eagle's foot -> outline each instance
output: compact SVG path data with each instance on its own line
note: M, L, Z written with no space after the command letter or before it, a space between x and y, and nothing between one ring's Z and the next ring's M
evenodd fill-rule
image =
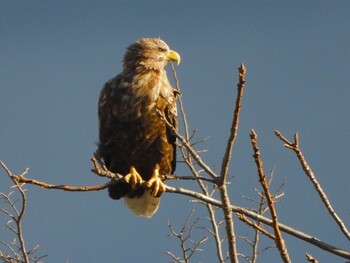
M136 187L141 185L143 180L139 173L136 171L135 167L131 166L130 168L130 172L124 178L125 181L131 185L132 189L136 188Z
M161 180L159 176L159 166L157 165L153 172L152 176L146 183L146 187L150 189L151 189L151 194L155 197L160 197L161 195L165 190L165 186L163 182Z

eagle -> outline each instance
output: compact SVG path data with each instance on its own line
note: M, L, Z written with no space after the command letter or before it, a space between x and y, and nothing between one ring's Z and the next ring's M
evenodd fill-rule
M176 166L176 136L159 117L160 113L177 130L177 115L176 96L178 92L173 89L167 77L165 66L170 61L180 63L180 55L174 51L160 38L142 38L129 46L124 55L122 72L110 80L106 82L100 93L98 105L99 133L99 140L96 155L102 160L109 171L123 175L123 180L112 180L111 184L108 189L109 195L112 199L124 198L126 206L136 215L151 218L158 209L161 194L165 191L165 187L161 179L161 175L173 174Z

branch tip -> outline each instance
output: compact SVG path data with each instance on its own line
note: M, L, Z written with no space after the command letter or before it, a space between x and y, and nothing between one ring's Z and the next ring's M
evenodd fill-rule
M240 76L240 78L244 78L246 74L246 68L244 64L242 62L239 68L238 68Z

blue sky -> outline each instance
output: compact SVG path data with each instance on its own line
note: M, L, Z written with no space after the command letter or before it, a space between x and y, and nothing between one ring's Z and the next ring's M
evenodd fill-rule
M294 155L283 147L273 134L274 128L291 137L295 131L299 132L301 147L334 206L346 223L350 223L348 201L350 197L348 172L350 140L349 112L350 90L350 33L349 2L304 1L100 1L8 1L2 3L0 11L0 87L1 91L0 116L0 157L15 174L30 168L28 176L55 184L88 185L106 182L90 173L90 158L96 147L97 135L97 100L102 84L121 71L121 59L127 46L141 37L160 37L181 55L182 63L176 68L191 129L198 129L197 138L210 137L200 148L209 150L202 158L211 166L220 167L231 120L237 81L237 68L242 61L248 70L240 127L230 172L233 177L230 187L230 196L233 204L253 206L240 195L255 197L254 188L259 187L249 139L250 129L254 128L259 136L259 143L266 173L275 166L275 189L286 178L283 201L277 204L280 220L284 223L314 235L329 243L344 248L348 247L348 243L330 218L298 164ZM123 204L109 199L106 192L72 193L45 190L28 186L28 209L24 224L24 232L29 246L41 243L40 253L49 255L46 262L167 262L168 258L161 252L168 251L179 252L178 242L168 237L167 218L178 228L193 206L186 197L169 194L164 194L160 208L151 220L134 217ZM344 262L291 237L284 235L293 262L303 262L305 252L309 252L323 262ZM209 240L193 262L214 262L216 257L212 244ZM0 191L6 192L10 182L2 170L0 175ZM272 249L262 255L260 262L269 262L278 255ZM207 225L205 210L196 204L196 216L201 216L200 224ZM249 229L237 222L237 235L251 235ZM239 241L239 251L250 253L244 241ZM187 169L179 164L176 174L188 174ZM181 186L192 188L196 185L184 181ZM197 230L198 238L208 234L202 230Z

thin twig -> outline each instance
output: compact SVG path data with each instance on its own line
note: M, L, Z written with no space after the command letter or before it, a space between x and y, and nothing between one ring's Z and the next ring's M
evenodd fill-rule
M318 260L311 255L307 253L305 255L307 260L310 262L314 263L318 263Z
M252 254L252 263L256 263L259 253L258 248L260 237L260 232L262 231L256 230L258 229L262 229L260 230L265 231L264 227L263 229L263 223L261 222L257 222L257 224L254 224L258 227L255 231L254 239L253 243L254 242ZM267 208L265 206L264 208L265 201L265 197L261 197L260 200L258 213L261 215L265 212ZM264 233L265 235L267 234L265 233ZM266 232L268 233L267 230Z
M5 170L9 177L13 182L20 193L22 202L20 211L18 211L16 207L11 201L11 205L14 209L17 214L16 219L13 220L16 222L17 229L17 233L16 233L20 243L19 247L22 253L22 256L25 263L29 263L29 259L28 254L26 251L26 248L23 236L22 221L26 212L27 202L26 196L24 190L19 182L14 179L14 176L4 163L0 160L0 164L4 170ZM24 172L21 176L23 176L27 173L28 169Z
M350 233L344 223L338 215L334 209L326 194L321 185L318 181L316 177L311 168L307 162L301 150L300 149L299 144L298 133L295 133L294 138L294 142L291 142L282 135L279 131L275 130L275 135L286 144L284 144L285 147L294 151L297 156L298 160L304 171L304 172L312 183L320 198L324 204L330 214L338 225L340 229L346 237L350 240Z
M220 223L217 222L215 214L215 210L212 205L208 204L206 204L207 209L209 214L209 218L212 228L212 234L214 237L216 245L216 249L219 263L223 263L225 262L222 251L222 245L221 247L222 241L219 229Z
M169 180L196 180L205 181L213 184L216 182L213 179L201 176L187 176L169 175L161 175L161 179L164 181Z
M238 218L249 226L251 226L254 230L255 228L254 239L251 243L252 249L252 255L249 260L248 262L251 263L256 263L259 253L258 249L260 238L260 234L262 233L266 234L270 237L275 237L263 228L263 223L258 221L259 222L254 222L248 219L245 215L237 213ZM243 196L241 197L243 198L254 203L258 204L259 208L258 210L252 210L258 213L260 215L262 215L267 209L265 205L265 199L264 195L261 195L255 188L255 190L258 194L260 198L260 201L258 201L249 197Z
M108 188L111 183L102 184L90 186L80 186L60 185L56 185L50 184L40 181L28 178L22 176L18 176L14 175L14 180L18 181L16 182L31 184L36 185L42 188L49 189L62 190L72 192L78 192L97 191L102 190Z
M175 256L175 254L171 252L167 252L165 253L178 262L183 262L188 263L190 262L190 258L194 255L195 252L199 251L203 251L200 247L206 240L207 242L208 237L204 237L200 239L200 240L196 242L191 239L191 237L193 234L193 230L196 226L199 220L199 217L198 217L192 221L194 222L190 223L190 222L194 213L194 209L192 209L190 213L187 217L180 231L176 232L173 227L169 220L168 220L167 224L170 231L171 235L175 237L179 240L182 253L183 260L180 259L180 257Z
M209 220L211 224L212 228L212 230L207 229L213 236L215 241L217 257L218 257L218 261L219 263L223 263L225 262L222 249L222 240L220 236L219 225L217 222L215 214L215 210L211 204L210 203L206 203L201 201L206 207L208 211L209 216ZM202 192L205 196L210 196L212 195L208 192L208 188L200 178L199 173L195 168L190 157L186 158L182 148L180 148L182 155L183 158L188 167L196 179L197 178L198 178L197 182Z
M123 179L123 175L116 173L110 172L105 165L101 159L95 154L90 160L92 161L94 168L90 170L95 174L101 177L106 177L114 180L118 180Z
M21 195L22 201L22 207L19 215L18 216L16 223L17 223L18 237L20 242L20 246L24 259L26 263L28 262L29 263L28 253L26 252L26 248L23 236L22 221L24 217L27 205L26 198L26 194L25 196L24 190L20 184L14 180L13 181L17 187ZM23 174L24 175L26 172Z
M239 68L239 82L237 86L238 91L237 93L235 110L231 128L231 132L227 143L227 147L223 159L220 176L218 183L221 199L223 203L223 207L222 207L224 215L226 232L227 238L228 240L229 256L231 263L238 262L238 253L236 243L236 238L234 228L234 221L232 216L231 205L227 189L227 176L232 152L234 143L237 136L240 110L242 106L242 102L243 90L245 82L245 78L246 70L243 64Z
M245 215L237 213L238 218L242 221L248 225L252 227L266 236L273 240L275 239L275 236L267 231L263 228L262 228L260 224L256 224L256 223L252 221L247 219Z
M171 131L180 141L186 149L191 155L195 160L200 167L204 169L206 173L216 180L218 177L218 176L210 167L206 165L199 155L197 153L190 145L184 137L180 135L176 129L169 123L165 117L161 112L157 110L158 115L159 117L166 125Z
M60 185L48 184L48 183L25 177L24 174L20 175L15 175L11 174L11 178L14 182L19 183L24 183L36 185L42 188L49 189L62 190L72 192L78 192L97 191L102 190L108 188L111 182L103 184L88 186L80 186ZM110 178L116 180L124 180L123 176L119 174L108 171L103 164L98 161L94 156L91 160L93 163L94 167L91 171L100 176Z
M207 229L213 236L215 241L218 260L219 263L224 263L225 261L222 250L222 240L220 236L219 225L217 222L215 214L215 210L212 205L208 203L204 203L208 211L209 216L209 220L213 230ZM203 194L207 196L211 196L216 188L214 188L211 194L208 191L208 187L203 183L206 181L213 184L217 183L213 180L209 180L205 179L199 175L199 173L194 166L191 156L188 149L186 149L183 145L179 145L181 155L184 161L194 176L197 180L197 182ZM196 128L190 136L189 133L189 129L187 120L182 100L181 93L177 76L176 72L172 64L171 65L173 74L176 84L176 89L179 93L181 95L177 97L178 99L182 120L185 132L185 139L189 144L191 148L197 144L204 142L207 138L200 140L196 142L189 142L193 139L196 132ZM196 154L200 153L197 149Z
M219 186L225 183L228 172L230 159L232 154L234 143L237 137L239 120L240 115L240 111L242 107L242 101L245 82L246 69L243 63L242 65L238 68L239 74L239 81L237 85L237 93L235 106L233 119L232 122L230 135L227 144L226 150L223 159L221 167L221 171L220 178L218 182Z
M172 63L170 63L174 79L175 79L175 89L179 94L178 98L179 106L182 117L183 124L185 133L185 137L188 142L190 140L189 131L186 115L181 97L182 95L179 84L179 79L178 79L176 71Z
M273 222L273 227L276 239L274 239L277 247L280 253L283 262L287 263L291 262L287 249L279 228L278 221L277 213L275 208L273 199L269 189L269 186L266 179L266 175L263 170L263 164L260 157L260 151L258 147L257 140L257 135L253 129L250 135L252 145L254 152L253 156L258 170L259 181L264 191L266 199L268 203L269 208Z
M237 213L240 220L241 220L250 226L255 229L254 241L253 239L252 244L252 255L251 260L248 261L251 263L256 263L259 254L264 251L270 247L264 248L260 253L258 250L258 245L260 237L260 233L262 233L274 240L275 236L263 228L263 223L259 221L254 222L250 220L244 215ZM245 199L254 203L258 204L259 208L256 210L252 210L261 215L262 215L269 209L266 205L266 198L264 193L259 191L255 188L255 192L256 192L260 198L260 200L256 200L250 197L242 196ZM273 196L273 199L275 203L284 193L280 193L284 185L284 177L281 184L275 192ZM268 182L269 186L271 185L274 177L275 168L273 168L270 173L270 176Z
M181 156L194 176L197 178L197 182L203 194L207 196L211 196L217 188L215 187L215 180L203 180L197 171L192 161L191 154L187 148L181 145L180 146ZM215 241L216 247L216 251L218 259L218 262L223 263L225 262L221 245L223 240L221 238L219 229L220 223L217 222L215 213L216 209L212 205L208 203L204 203L208 211L209 216L208 218L211 224L212 230L206 228L213 236ZM185 139L189 144L192 149L196 144L204 142L207 138L202 139L196 142L190 142L194 137L196 131L195 129L191 135L189 135L189 129L187 120L181 96L178 96L178 101L185 132ZM181 94L179 85L179 81L177 77L176 72L172 64L171 65L171 69L172 69L176 85L176 90ZM208 187L204 183L204 181L214 184L214 187L211 194L208 191ZM200 153L197 149L196 154ZM186 149L186 152L183 150Z

